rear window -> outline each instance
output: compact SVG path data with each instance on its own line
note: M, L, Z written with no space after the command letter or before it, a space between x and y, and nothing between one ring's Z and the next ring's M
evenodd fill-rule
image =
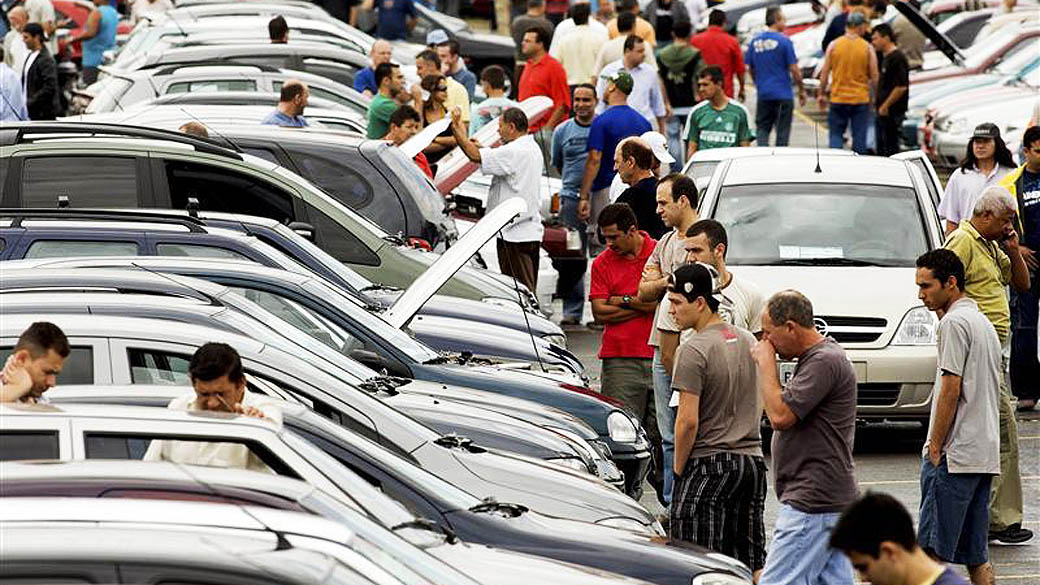
M71 346L69 356L64 359L62 372L57 378L58 384L73 385L94 384L93 348L89 346ZM0 362L5 362L13 351L13 346L0 347Z
M166 94L175 94L193 92L219 92L242 91L257 91L256 81L246 79L234 79L232 80L201 80L180 82L172 83L166 90Z
M57 459L59 455L59 441L57 431L2 431L0 435L0 461L7 461L41 459Z
M58 196L67 195L72 207L139 207L138 191L137 160L131 157L85 156L42 156L27 158L24 163L22 177L22 206L31 207L52 208L56 206Z

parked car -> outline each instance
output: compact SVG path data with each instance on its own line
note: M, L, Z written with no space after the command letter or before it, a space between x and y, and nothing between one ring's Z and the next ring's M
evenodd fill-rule
M964 61L960 63L912 73L910 77L911 87L918 83L946 79L985 72L1002 61L1009 59L1019 52L1035 56L1040 50L1040 24L1033 24L1020 27L1009 27L1001 30L988 37L981 39L964 51ZM929 38L933 38L939 31L935 31Z
M63 118L61 122L75 122L88 124L120 124L174 131L188 121L196 121L209 128L218 124L258 126L270 114L280 95L273 92L199 92L184 94L167 95L140 103L121 111L117 105L115 110L99 114L73 115ZM362 115L343 105L320 98L313 98L305 113L310 127L351 132L364 132L368 120ZM93 101L109 99L103 93Z
M9 123L0 130L0 168L6 182L0 202L5 207L51 207L60 195L68 194L71 205L78 207L151 207L187 209L189 197L198 201L199 209L265 216L287 224L306 225L319 247L374 281L405 288L436 259L436 255L404 252L402 242L287 169L248 154L217 146L213 142L181 133L107 124L54 123ZM467 268L457 273L446 286L443 293L477 300L493 296L530 305L535 302L498 278Z
M754 147L734 147L699 150L685 163L682 172L694 180L699 192L705 189L719 164L724 161L738 158L764 156L806 156L815 155L818 149L794 147ZM850 150L834 149L823 151L832 156L853 156L856 154Z
M701 217L722 221L728 230L727 266L760 288L766 296L789 287L803 292L813 303L817 329L841 343L853 365L858 381L857 417L864 420L912 420L927 425L936 363L935 346L936 317L918 301L914 275L916 257L941 245L943 235L935 209L936 179L923 174L909 157L922 158L921 153L904 153L891 158L832 156L826 151L818 155L745 157L719 162L699 207ZM793 374L793 361L780 364L781 379Z
M0 464L5 488L0 497L45 497L118 498L132 493L135 499L176 499L187 496L194 501L223 503L229 501L244 505L309 513L341 523L371 541L381 544L387 540L412 542L420 551L392 542L386 552L407 565L434 557L464 571L465 565L454 558L480 557L488 540L474 541L460 532L455 532L462 540L415 528L398 528L390 535L379 523L384 520L376 514L368 515L357 499L387 499L387 507L399 507L382 494L357 477L351 488L363 488L361 494L326 492L304 482L286 477L240 470L160 463L92 460L88 461L8 462ZM600 557L619 567L636 565L655 566L659 576L648 579L652 582L688 585L691 576L701 574L706 567L699 564L707 551L680 541L672 541L666 546L626 532L601 528L590 530L591 525L567 521L531 522L532 513L526 513L522 520L498 518L493 515L474 515L500 540L509 539L505 546L493 545L498 550L521 550L527 554L618 572L609 565L587 562L586 556ZM400 510L388 526L408 523L407 514ZM631 576L635 573L629 568L624 571Z
M982 88L964 92L965 97L974 96L983 102L971 101L963 102L951 109L942 101L934 105L936 109L932 124L934 128L930 138L935 160L943 167L955 168L967 153L972 133L975 127L983 123L995 123L1006 140L1020 138L1032 118L1040 86L1040 70L1034 70L1020 80L1016 80L1010 85L989 89ZM992 104L1000 104L1000 108L994 108Z

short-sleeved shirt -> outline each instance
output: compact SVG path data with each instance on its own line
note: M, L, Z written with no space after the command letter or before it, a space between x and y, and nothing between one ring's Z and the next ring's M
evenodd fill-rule
M970 585L970 582L962 576L957 573L953 568L944 566L940 572L935 577L933 581L924 583L921 585Z
M492 120L500 116L502 112L509 108L517 105L515 101L503 96L488 98L478 103L472 104L471 108L469 132L471 136L481 128Z
M733 79L735 75L743 75L745 71L745 65L742 52L738 41L719 26L709 26L707 30L692 37L691 43L699 49L706 64L718 66L722 69L724 81L723 86L725 94L730 98L734 97Z
M827 513L841 511L857 497L852 454L855 426L857 385L854 371L841 346L832 338L827 337L800 355L794 375L781 393L781 399L799 419L791 428L774 432L772 443L774 483L779 501L805 513Z
M460 69L454 73L447 76L457 82L465 88L469 101L473 99L477 82L476 75L464 66L460 66Z
M680 236L679 232L674 229L661 238L647 262L644 268L644 272L654 268L663 276L673 273L678 267L684 264L687 256L684 237ZM655 316L654 328L651 333L649 344L654 347L658 347L660 343L660 331L677 333L681 330L669 313L670 305L669 297L666 293L660 301Z
M667 229L660 217L656 212L656 198L657 180L653 175L639 181L624 191L617 201L619 203L626 203L632 208L635 214L639 228L645 230L656 240L661 238L667 233Z
M602 45L608 40L605 31L587 25L578 26L552 47L550 54L559 61L566 71L568 84L573 85L591 82L598 72L595 66L597 56Z
M568 116L571 105L570 90L568 85L566 72L560 63L547 53L542 59L537 62L527 61L518 83L518 98L521 102L529 97L541 95L553 99L554 109L563 103L567 109L564 119ZM530 131L535 132L548 122L548 116L543 121L531 126Z
M956 412L942 449L946 456L949 473L1000 474L998 401L1001 360L1001 347L995 331L987 319L979 310L977 303L970 298L962 297L952 305L939 322L937 337L938 348L937 371L930 416L929 429L923 452L927 455L943 378L947 375L961 376L962 381Z
M875 107L880 107L896 87L904 87L909 88L909 64L905 55L898 48L883 57L880 66L878 88L875 99ZM909 91L905 91L901 97L889 107L888 118L900 118L905 115L908 108Z
M560 193L561 197L578 198L584 173L584 167L588 152L587 144L591 125L581 125L576 118L572 118L557 126L553 134L551 149L551 164L560 170L562 184Z
M470 105L469 94L464 86L450 77L445 78L447 89L447 98L445 102L445 106L448 111L452 111L456 106L460 108L462 121L468 123L470 120Z
M389 124L390 118L399 106L396 101L381 94L376 94L369 106L367 116L368 125L367 130L367 137L370 139L380 139L384 137L389 130Z
M636 16L635 23L631 34L638 36L651 45L657 45L656 32L651 24L641 17ZM617 23L617 18L613 18L606 24L608 33L610 39L618 38L620 34ZM649 53L652 47L647 47ZM664 39L665 43L671 39Z
M267 125L273 125L287 127L307 127L309 122L302 116L288 116L276 108L267 116L263 120L260 124Z
M751 334L744 330L725 323L711 325L693 336L677 348L672 377L672 388L682 393L688 393L700 396L698 426L691 458L710 456L719 453L728 453L761 456L760 426L763 407L757 384L757 369L750 350L756 341Z
M566 18L556 25L552 35L552 39L548 49L551 55L558 47L560 42L569 36L568 35L576 29L578 25L572 18ZM606 35L607 31L606 26L594 18L589 17L588 27Z
M645 63L641 63L630 69L624 66L623 59L608 64L601 72L597 84L597 94L601 97L597 107L597 113L602 113L608 107L605 101L607 78L622 70L627 71L633 78L633 88L628 96L627 104L641 114L649 123L654 124L657 118L665 116L666 110L659 77L656 68Z
M950 176L937 210L940 218L955 223L971 218L976 201L986 187L999 184L1003 178L1014 170L1013 168L996 165L989 173L984 174L977 167L966 171L962 168L957 168Z
M766 31L754 37L748 46L745 61L752 70L759 100L793 100L791 82L790 65L798 63L792 42L785 34L774 31Z
M389 41L406 39L408 34L406 23L406 17L415 17L416 11L412 0L377 0L376 4L378 11L377 37Z
M375 82L374 71L371 66L367 66L358 71L354 78L353 87L356 91L361 92L368 90L374 95L378 93L378 87Z
M634 258L626 258L607 248L595 258L592 265L589 299L606 299L612 296L637 295L643 267L656 246L656 242L645 231L639 231L644 239L643 246ZM608 323L604 324L601 346L598 355L599 359L622 357L652 359L654 350L647 343L655 315L650 312L619 323Z
M529 133L496 148L480 148L481 172L493 176L487 199L487 208L490 212L501 202L514 197L520 197L527 202L527 211L517 217L501 230L502 238L509 242L541 242L544 230L540 214L540 181L543 171L543 157L540 149Z
M49 0L25 0L22 5L27 13L27 22L44 24L47 22L51 22L57 25L53 3ZM57 55L58 44L57 43L57 35L52 34L49 39L45 40L44 44L53 55Z
M727 105L720 110L713 107L709 100L704 100L694 107L687 118L685 136L688 141L696 142L698 150L715 148L739 146L741 142L749 142L753 137L749 125L749 117L746 108L733 100L728 101Z
M1005 289L1011 280L1011 260L997 244L982 237L971 224L970 220L960 221L959 227L948 236L943 247L955 252L965 266L965 294L977 303L980 311L989 319L1002 343L1007 340L1010 332L1010 309Z
M589 150L597 150L603 155L598 172L594 179L592 187L594 191L608 188L616 172L613 167L613 158L617 144L623 139L630 136L637 136L651 130L651 125L646 119L630 106L621 104L609 107L601 114L596 117L590 129L588 144Z
M1024 230L1021 235L1022 243L1034 250L1040 249L1040 173L1033 173L1024 168L1020 177L1021 191L1018 195L1021 207L1019 211Z

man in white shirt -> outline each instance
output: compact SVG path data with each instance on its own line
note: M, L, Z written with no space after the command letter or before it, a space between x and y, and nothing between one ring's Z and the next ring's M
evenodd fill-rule
M551 56L553 52L558 50L558 44L571 33L575 30L578 25L573 18L570 17L557 24L552 32L552 39L550 43L549 50ZM595 18L591 18L587 21L590 29L597 32L602 32L606 37L607 33L607 27ZM572 4L571 9L572 11L577 4L590 4L583 0Z
M45 35L45 45L52 56L57 56L57 41L55 33L56 28L55 19L55 12L51 0L24 0L23 5L28 15L28 22L39 23L43 28Z
M14 6L7 15L11 28L4 36L3 41L4 56L3 60L20 78L23 71L23 65L29 52L22 37L22 29L28 21L28 14L22 6Z
M552 44L550 51L550 55L558 60L564 68L567 74L567 83L572 87L584 83L595 83L595 77L599 70L594 66L600 48L608 39L605 28L601 30L593 28L590 19L590 5L586 3L578 3L571 8L572 19L577 24L576 28L563 39Z
M540 218L539 181L543 173L543 156L539 147L528 131L528 119L522 110L514 107L505 110L499 118L499 129L502 145L496 148L479 147L469 139L467 125L462 121L458 107L453 113L451 128L459 147L470 160L480 164L482 173L493 176L487 199L487 210L491 211L500 203L514 197L522 197L527 203L527 211L501 230L501 238L496 241L501 273L513 277L533 291L537 290L539 251L544 229Z
M622 69L630 74L634 82L633 89L628 98L628 105L641 114L652 126L656 126L662 134L667 134L667 123L668 113L661 88L661 83L656 69L644 62L647 49L646 43L639 36L629 35L624 42L624 55L621 60L610 63L601 71L597 89L598 95L603 96L606 88L606 80ZM597 114L602 113L608 106L602 98L597 108Z
M239 414L266 420L280 426L282 422L282 415L279 409L263 397L246 390L246 380L239 355L231 346L221 343L207 343L200 347L192 357L189 366L189 374L195 394L175 398L167 407L174 410L205 411ZM270 468L254 453L246 445L226 442L181 441L156 439L152 441L143 459L147 461L170 461L180 463L271 472Z

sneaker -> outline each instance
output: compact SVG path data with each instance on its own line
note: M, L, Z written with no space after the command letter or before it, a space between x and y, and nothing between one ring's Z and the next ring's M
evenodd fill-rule
M1030 540L1033 536L1033 531L1022 528L1020 523L1015 523L1000 531L989 531L989 539L998 541L1005 544L1019 544Z

